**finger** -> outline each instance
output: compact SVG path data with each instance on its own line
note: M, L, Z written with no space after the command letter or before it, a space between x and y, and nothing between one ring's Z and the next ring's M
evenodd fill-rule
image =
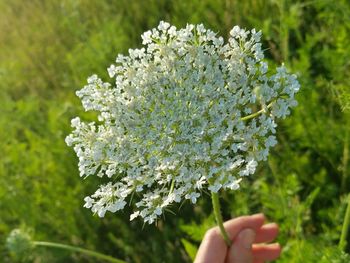
M247 216L243 216L233 219L230 220L224 223L225 230L226 230L231 240L234 240L237 235L244 229L248 228L253 230L256 231L262 226L265 219L265 216L262 214L254 214L256 215Z
M264 224L260 229L259 228L256 232L256 238L254 243L266 243L271 242L277 237L279 230L278 225L275 223Z
M206 234L201 244L197 253L195 263L218 262L222 262L225 260L220 258L226 255L227 250L227 246L222 237L219 229L220 228L216 227L209 230ZM245 228L249 228L257 230L262 226L265 219L264 214L257 214L249 216L242 216L228 221L223 224L231 240L235 238L239 232Z
M228 262L231 263L253 263L252 245L255 239L255 231L251 229L248 228L241 231L234 240L232 245L229 250L228 258Z
M252 248L252 253L255 261L256 260L269 261L277 259L280 255L281 251L281 248L279 244L277 243L273 243L275 244L263 244L253 245Z
M220 233L219 228L215 227L207 231L198 250L194 263L205 263L220 262L224 262L227 253L227 249L228 249L226 244Z

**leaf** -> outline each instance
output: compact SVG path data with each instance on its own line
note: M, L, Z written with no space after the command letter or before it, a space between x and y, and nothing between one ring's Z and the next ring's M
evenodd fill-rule
M183 238L182 237L181 241L185 249L185 250L190 258L191 258L192 261L194 261L196 255L198 250L198 248L193 244L187 240Z

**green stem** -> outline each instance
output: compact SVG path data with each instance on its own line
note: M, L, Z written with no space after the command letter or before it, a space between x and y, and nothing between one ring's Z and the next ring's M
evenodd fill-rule
M345 249L347 242L347 236L349 231L350 219L350 193L347 198L347 208L343 223L341 235L339 243L339 248L343 250L345 250Z
M215 217L217 224L218 225L222 236L224 240L228 247L231 246L231 241L223 225L223 221L220 209L220 206L218 193L211 192L212 203Z
M253 118L261 114L266 112L266 109L268 109L272 107L275 101L272 101L271 103L266 106L266 108L264 108L254 113L247 116L241 118L242 121L245 121Z
M68 245L50 242L40 241L35 241L33 242L35 246L40 246L47 247L58 248L67 250L77 252L91 256L111 262L116 263L125 263L127 262L117 259L116 259L110 256L106 255L93 251L81 248Z
M346 190L347 172L348 163L349 159L349 130L346 131L346 132L343 151L342 169L342 176L341 189L342 191ZM349 127L348 125L347 127Z
M288 62L289 52L289 31L288 27L287 22L288 17L286 17L286 5L285 0L280 0L279 4L280 14L280 30L281 48L283 60L287 63Z
M175 179L172 179L171 185L170 188L168 195L169 195L173 192L175 184Z

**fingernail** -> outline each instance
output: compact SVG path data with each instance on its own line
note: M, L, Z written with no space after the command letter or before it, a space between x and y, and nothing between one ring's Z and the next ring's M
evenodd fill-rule
M252 215L254 217L264 217L266 216L262 213L257 213Z
M278 224L274 223L268 223L263 226L265 229L268 228L273 228L277 229L278 232L279 228Z
M255 239L255 233L254 231L250 229L245 229L247 230L243 230L245 231L242 243L245 248L250 249L252 248L252 245Z

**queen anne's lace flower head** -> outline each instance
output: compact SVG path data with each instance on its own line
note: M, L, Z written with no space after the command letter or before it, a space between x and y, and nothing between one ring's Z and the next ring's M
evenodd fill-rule
M204 189L214 192L224 189L237 190L242 178L254 173L259 161L267 159L269 148L277 144L275 134L276 118L283 118L290 113L289 108L296 105L294 96L300 87L295 75L288 74L284 66L279 67L275 73L269 72L260 44L261 32L247 31L236 26L232 29L227 43L215 33L207 29L202 25L189 25L179 30L165 22L160 22L158 27L146 32L142 36L143 48L130 50L128 56L118 55L116 63L108 68L110 77L116 79L114 84L105 83L95 75L88 78L88 84L77 93L86 111L99 111L98 122L86 123L77 118L71 121L74 131L65 139L68 145L73 147L79 159L80 176L96 175L109 177L109 183L103 185L92 195L85 198L85 206L103 218L106 211L114 212L124 208L128 199L132 198L135 210L130 220L140 216L145 222L152 223L161 215L167 206L187 199L195 204Z

